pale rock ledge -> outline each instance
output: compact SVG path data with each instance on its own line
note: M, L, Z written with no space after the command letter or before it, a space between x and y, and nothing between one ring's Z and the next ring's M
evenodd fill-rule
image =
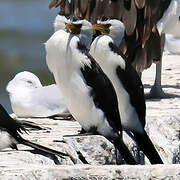
M146 130L157 149L165 164L163 165L149 165L149 161L145 158L142 153L139 153L138 149L132 140L124 133L124 140L135 156L138 163L146 165L138 165L134 166L126 165L115 165L115 157L113 145L104 138L100 136L72 137L62 137L65 135L77 134L81 127L76 121L62 120L54 120L46 118L17 118L20 120L27 120L38 123L40 126L49 128L51 129L37 130L33 130L29 132L29 135L25 134L22 136L32 141L57 150L65 152L71 155L71 157L66 159L47 157L42 155L34 154L31 148L18 144L19 152L11 149L5 149L0 152L0 180L8 179L19 180L38 180L71 179L77 180L86 179L100 179L104 180L109 179L130 179L147 180L152 179L158 180L162 179L175 180L180 180L180 96L180 75L179 71L180 67L180 56L166 54L163 58L163 66L162 83L164 91L169 94L172 98L167 99L149 100L146 101L147 109L147 113L146 118L147 122L146 126ZM145 85L145 92L148 92L154 80L154 74L155 68L154 64L151 68L144 72L142 80ZM119 161L123 164L123 159Z

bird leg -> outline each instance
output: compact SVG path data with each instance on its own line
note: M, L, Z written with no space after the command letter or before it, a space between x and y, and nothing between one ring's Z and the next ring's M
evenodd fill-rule
M125 130L126 134L134 141L136 142L136 146L135 144L132 148L133 156L135 157L137 164L141 164L141 165L145 164L144 157L144 155L141 151L138 145L138 143L135 138L133 134L131 134L133 133L127 130Z
M62 137L75 137L82 136L80 137L85 136L96 135L100 135L98 133L90 132L86 132L84 133L80 133L72 135L65 135Z
M22 121L17 121L19 122L24 126L27 128L31 128L37 130L43 130L52 129L48 127L47 128L41 127L36 123L25 120L20 120Z
M162 63L162 58L161 61L157 64L156 65L156 75L154 84L151 89L149 95L148 93L147 98L162 98L160 99L164 98L167 98L167 96L164 92L161 86L161 79Z
M61 113L63 114L59 114L48 117L55 120L58 120L60 118L64 120L69 120L73 119L73 116L69 113Z
M115 151L116 163L117 165L126 164L123 158L116 147L115 146Z
M17 145L14 143L10 145L11 148L17 150L18 150Z
M96 131L97 130L93 128L88 131L89 132L86 131L82 128L79 132L78 134L70 135L65 135L62 137L71 137L84 136L94 135L98 135L100 134Z
M116 139L112 140L114 141L110 140L114 145L116 149L117 148L119 152L123 158L126 163L132 165L133 165L137 164L134 158L131 153L127 147L124 143L122 139L120 138Z
M160 98L160 99L164 98L168 98L167 94L165 94L161 86L161 80L162 64L162 55L160 61L160 62L156 64L156 73L154 85L152 87L149 94L146 97L146 99L155 98ZM165 34L162 34L161 37L161 54L163 54L165 39Z

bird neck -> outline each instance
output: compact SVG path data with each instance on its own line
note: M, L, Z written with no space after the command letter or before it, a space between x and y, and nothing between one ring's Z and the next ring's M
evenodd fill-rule
M97 37L96 37L91 45L90 52L90 54L99 62L97 63L102 63L100 62L101 60L103 64L104 60L108 58L109 56L109 43L114 41L112 39L109 35L101 35Z
M112 39L114 44L115 44L118 48L120 44L124 35L125 34L118 33L120 34L114 33L110 33L109 35Z
M74 76L76 76L80 71L80 70L84 65L89 63L88 59L84 56L86 56L84 52L85 51L87 51L86 46L83 44L81 42L76 36L73 36L69 38L71 38L67 44L66 52L65 52L63 57L61 55L61 63L56 65L58 66L57 67L56 78L59 78L58 81L62 82L62 81L66 83L67 82ZM80 44L83 49L80 49L79 44ZM60 69L61 69L61 71L57 70Z
M81 33L79 36L79 37L81 44L85 45L88 50L90 47L90 45L92 41L92 33Z

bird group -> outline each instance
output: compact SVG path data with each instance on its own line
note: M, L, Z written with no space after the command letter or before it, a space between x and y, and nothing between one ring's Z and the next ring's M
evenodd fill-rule
M116 19L110 19L106 17L102 17L93 25L85 19L59 14L56 18L54 25L55 27L55 32L45 44L46 54L46 62L50 70L53 74L56 82L62 93L66 105L72 115L80 124L86 133L99 134L105 137L114 144L115 148L120 152L127 164L136 164L136 162L123 141L122 135L124 129L137 143L140 148L149 159L152 164L159 164L163 163L153 144L145 131L145 117L146 109L143 86L141 80L136 72L119 50L118 47L124 35L125 28L123 23ZM93 36L93 31L99 31L100 36Z
M136 164L136 161L127 147L124 142L122 136L123 131L126 131L148 158L152 164L162 164L163 162L147 134L145 130L146 118L146 107L144 97L144 91L142 82L137 73L118 48L124 35L125 27L123 23L117 19L112 19L105 17L99 18L96 24L92 25L88 20L77 17L60 14L56 17L54 25L55 31L45 44L46 54L46 62L50 71L52 72L57 85L61 93L68 110L79 123L82 127L83 132L93 134L98 134L103 136L114 144L116 150L118 150L127 164ZM0 106L1 117L0 118L0 130L5 134L6 144L1 139L0 148L9 147L17 148L16 144L19 143L27 145L45 152L61 156L67 156L67 154L56 151L33 143L22 138L20 133L26 129L17 121L11 118L2 106ZM14 89L12 81L8 86L9 92ZM94 35L92 34L96 31L99 31ZM39 81L36 85L41 85ZM116 157L118 160L118 155L116 152Z

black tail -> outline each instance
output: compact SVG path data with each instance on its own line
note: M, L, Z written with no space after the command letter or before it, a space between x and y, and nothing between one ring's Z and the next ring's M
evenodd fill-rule
M20 138L18 142L24 145L26 145L33 148L38 150L52 155L56 155L61 157L66 156L68 156L68 154L57 151L46 147L35 143L33 143L29 141L22 138Z
M152 165L153 164L163 164L163 162L155 148L152 142L146 132L145 133L145 130L143 134L135 133L134 134L135 139L137 142L139 147L148 158Z
M136 162L134 158L127 147L124 143L122 139L118 139L113 142L115 147L116 147L126 162L127 164L134 165L136 164Z

